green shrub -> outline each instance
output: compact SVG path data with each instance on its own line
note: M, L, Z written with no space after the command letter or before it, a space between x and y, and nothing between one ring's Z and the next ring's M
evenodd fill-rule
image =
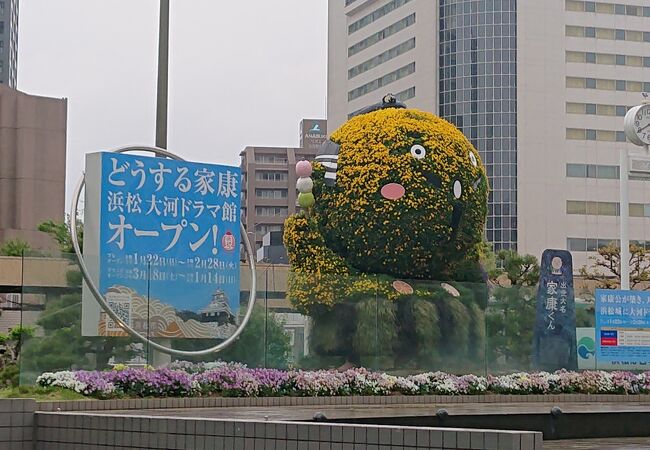
M27 242L20 239L12 239L6 241L0 245L0 256L22 257L24 253L28 253L31 249L30 245Z

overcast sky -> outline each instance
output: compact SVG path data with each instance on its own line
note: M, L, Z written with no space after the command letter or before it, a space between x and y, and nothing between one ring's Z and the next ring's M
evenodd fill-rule
M170 41L169 119L168 149L188 159L238 165L240 151L247 145L298 146L298 128L301 118L326 118L326 49L327 9L326 0L241 0L234 2L211 0L171 0ZM159 0L24 0L20 2L18 89L27 93L68 99L67 171L67 199L83 168L83 154L129 144L155 144L155 104Z

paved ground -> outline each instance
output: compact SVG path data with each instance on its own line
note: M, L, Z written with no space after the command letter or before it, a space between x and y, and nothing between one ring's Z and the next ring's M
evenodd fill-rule
M430 416L443 407L451 415L478 415L495 413L506 414L549 413L551 408L558 405L553 403L513 403L491 404L472 403L456 404L388 405L371 405L311 406L203 408L131 410L117 411L97 411L98 414L141 415L171 417L186 417L283 421L294 421L311 420L316 412L320 412L330 419L419 416ZM544 450L631 450L650 449L650 437L646 438L623 438L544 441ZM564 412L650 412L650 403L567 403L559 405ZM650 435L650 423L647 431Z
M650 438L623 438L625 439L611 438L613 439L573 440L544 441L544 450L575 450L579 449L610 450L627 450L650 449Z
M472 403L458 404L451 404L393 405L378 405L303 406L194 408L172 409L127 410L117 411L96 411L100 414L135 415L217 418L289 421L311 420L316 412L320 412L330 419L419 416L430 416L440 409L446 409L450 415L488 415L497 412L501 414L516 414L549 413L551 408L558 404L552 403L504 403L498 404ZM566 403L559 405L563 412L650 412L650 403Z

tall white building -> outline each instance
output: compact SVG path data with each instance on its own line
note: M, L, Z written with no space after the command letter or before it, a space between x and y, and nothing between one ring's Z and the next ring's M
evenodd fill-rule
M561 0L329 0L328 125L333 131L357 110L379 101L386 92L394 93L409 106L435 112L459 126L480 152L490 178L491 189L486 236L497 248L513 248L539 257L545 248L564 248L573 251L576 267L585 263L590 252L618 237L619 153L626 146L634 152L640 149L624 141L623 118L628 108L641 102L641 91L650 91L650 3L644 0L592 1ZM650 247L650 189L647 181L630 181L630 238Z

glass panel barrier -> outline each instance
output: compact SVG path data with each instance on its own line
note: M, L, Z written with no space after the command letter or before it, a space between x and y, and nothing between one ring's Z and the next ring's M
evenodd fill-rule
M536 316L536 287L507 286L509 287L495 286L491 289L490 297L486 313L487 361L487 372L493 374L531 370L533 366L533 338Z
M433 371L443 371L460 374L469 373L482 374L485 370L485 314L487 299L487 289L485 285L461 282L445 282L425 280L409 280L400 282L411 287L397 297L388 291L388 296L379 299L379 311L391 308L394 315L392 326L378 332L384 336L385 345L380 349L383 357L376 369L398 374L412 374Z
M20 368L20 384L33 384L38 376L44 372L79 369L92 370L108 369L117 364L145 365L147 361L142 350L142 345L129 336L98 336L96 324L94 333L87 333L92 324L84 326L82 319L82 279L76 256L71 254L61 254L53 256L44 256L40 254L25 254L22 259L22 275L23 279L21 308L23 325L34 327L34 336L24 340L21 347ZM100 317L99 306L93 299L89 299L98 318ZM100 319L106 323L106 318L103 314Z
M290 275L290 289L293 303L309 317L308 355L295 363L295 367L314 368L341 368L354 366L400 374L407 374L433 370L446 370L461 373L484 372L486 367L485 348L485 313L487 302L487 286L482 284L439 282L416 280L395 280L381 276L319 276L294 273Z
M213 363L219 361L242 363L248 366L287 369L341 369L359 367L401 375L432 371L484 375L536 370L533 355L537 287L505 286L482 283L418 280L396 280L383 276L318 275L291 273L287 264L259 264L254 275L257 287L256 304L249 322L235 342L221 352L192 357L169 356L129 336L108 318L91 297L85 305L82 300L82 282L76 256L67 254L54 255L26 254L20 261L22 286L17 294L5 298L3 321L13 317L14 324L34 328L34 335L23 339L19 347L21 384L33 384L37 376L48 371L83 369L110 369L116 365L161 367L174 362ZM213 347L228 338L242 321L246 312L252 283L250 271L246 264L241 265L239 293L226 295L215 283L207 295L205 289L187 291L187 308L174 309L162 303L166 287L151 264L147 264L139 276L148 283L146 293L130 304L128 320L131 326L156 342L180 350L195 351ZM576 283L576 349L579 369L615 369L611 365L597 363L595 355L593 285ZM190 275L190 269L174 268L175 276ZM629 366L616 369L644 369Z
M191 285L195 283L196 287L184 295L176 295L176 302L188 305L180 311L165 304L164 299L169 297L167 284L163 282L156 276L152 276L149 290L152 309L150 320L152 326L156 327L152 334L158 342L177 350L190 351L200 351L214 347L229 338L242 322L247 311L252 283L250 269L246 263L240 266L240 286L237 292L228 289L226 281L220 277L225 273L217 269L208 273L198 273L191 267L186 266L174 268L175 276L187 281ZM236 362L251 367L262 367L274 365L286 368L287 364L284 354L280 359L274 352L274 336L277 328L283 333L281 325L275 326L274 317L268 311L269 296L273 297L272 289L270 272L263 268L256 270L255 277L257 289L255 306L249 321L239 336L231 345L217 353L195 356L165 355L156 350L149 353L155 366L165 365L170 362L211 363L218 361Z

